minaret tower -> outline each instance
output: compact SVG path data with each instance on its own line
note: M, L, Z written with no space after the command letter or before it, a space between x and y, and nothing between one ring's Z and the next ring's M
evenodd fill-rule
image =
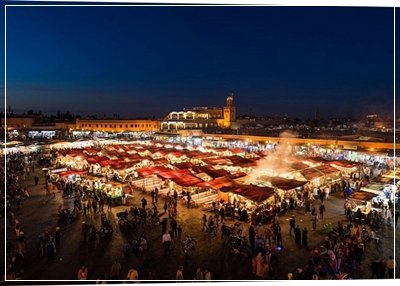
M233 93L230 93L232 94L228 96L226 100L226 106L223 108L224 112L224 122L223 126L226 128L230 128L232 123L232 122L236 121L236 110L234 105L233 104Z

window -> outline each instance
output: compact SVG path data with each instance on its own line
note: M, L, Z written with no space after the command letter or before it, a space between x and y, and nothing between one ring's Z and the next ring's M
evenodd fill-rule
M17 128L21 127L19 126L21 125L17 124Z
M100 125L102 129L103 125L103 124Z
M131 124L130 127L133 128L133 124Z
M135 128L139 127L137 126L139 125L135 124Z
M105 124L105 128L107 128L107 124Z
M142 129L144 126L144 124L141 124Z
M96 128L98 128L98 124L96 124Z
M124 127L122 126L124 125L120 124L120 128Z
M128 124L126 124L125 127L128 128ZM122 126L121 125L121 127L122 127Z

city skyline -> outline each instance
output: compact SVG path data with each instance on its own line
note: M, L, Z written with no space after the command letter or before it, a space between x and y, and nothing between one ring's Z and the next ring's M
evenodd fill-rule
M356 117L371 113L393 115L393 11L389 8L244 7L8 7L7 12L7 104L14 109L33 109L48 113L68 111L77 114L120 114L125 117L136 116L154 116L160 118L167 115L169 111L192 106L222 106L226 95L233 92L239 115L249 114L259 116L287 115L291 117L312 118L318 110L322 117Z

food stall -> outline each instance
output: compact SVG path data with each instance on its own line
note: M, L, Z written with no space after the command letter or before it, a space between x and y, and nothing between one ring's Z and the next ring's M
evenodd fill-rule
M354 192L348 197L348 202L350 203L350 207L353 214L353 218L356 220L364 221L371 211L376 210L374 211L380 212L381 210L373 207L372 204L372 199L377 195L371 192L361 191L362 190Z
M235 186L222 187L221 190L223 192L228 193L228 199L229 197L228 203L233 204L234 202L239 205L239 207L246 209L249 213L256 209L259 205L267 203L273 204L275 200L275 192L274 188L268 187L263 187L252 185L233 185Z
M372 205L377 208L382 208L387 207L389 208L390 203L394 203L396 191L397 191L397 187L394 185L378 183L379 182L373 182L375 183L371 183L366 186L361 188L361 191L363 191L375 194L375 196L372 200Z

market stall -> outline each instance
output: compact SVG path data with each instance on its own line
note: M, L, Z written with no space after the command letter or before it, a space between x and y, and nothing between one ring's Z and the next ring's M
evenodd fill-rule
M265 203L270 203L274 202L275 198L275 192L274 188L268 187L263 187L251 185L236 185L229 187L222 187L220 191L228 193L228 197L229 199L228 203L236 205L239 205L239 208L243 208L250 212L251 212L258 207L258 205Z

